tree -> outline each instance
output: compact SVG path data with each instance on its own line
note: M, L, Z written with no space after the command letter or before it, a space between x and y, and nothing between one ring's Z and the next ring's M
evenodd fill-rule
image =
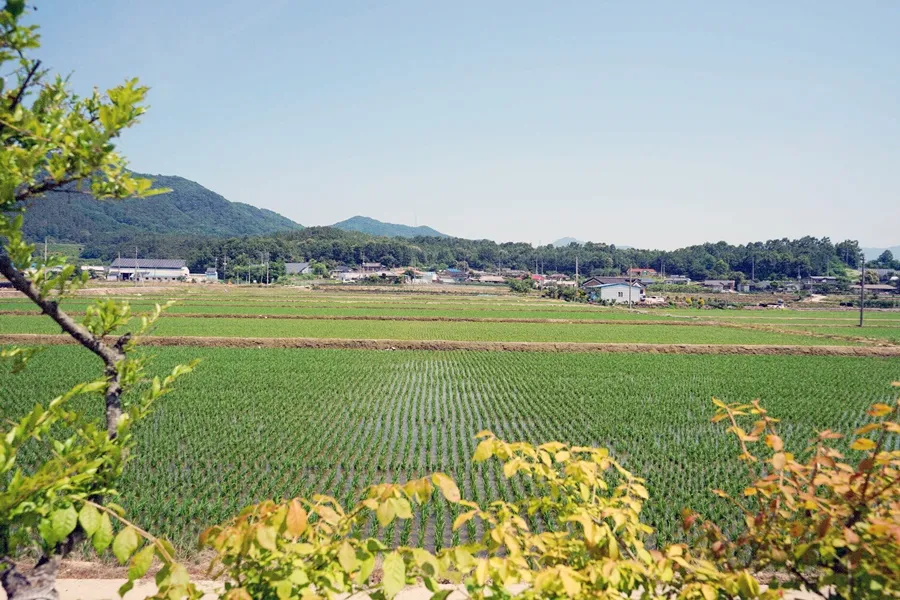
M103 361L103 374L36 408L14 425L0 443L0 580L9 599L56 598L55 583L59 562L79 542L88 538L99 552L111 545L120 561L132 560L129 576L143 576L155 554L166 564L160 592L195 596L183 569L173 561L171 547L131 526L113 504L104 504L103 498L112 495L132 443L131 428L190 366L177 366L167 378L154 378L149 388L129 403L122 402L124 392L145 378L143 361L129 356L138 338L160 315L161 307L143 321L135 334L120 331L132 320L128 305L104 299L90 305L80 323L63 311L60 304L89 279L59 258L43 259L21 235L25 202L40 202L42 194L65 187L88 190L97 197L111 198L151 196L151 180L133 177L125 168L126 162L115 151L114 140L144 114L143 102L148 89L132 79L120 86L82 98L72 93L62 77L51 78L40 62L29 54L40 46L36 27L19 23L26 11L25 0L8 0L0 16L0 67L14 85L0 92L0 272L74 340ZM72 398L101 395L105 408L104 423L94 422L69 408ZM35 470L23 471L17 463L19 450L27 444L45 445L46 461ZM25 367L34 349L12 347L1 352L18 370ZM10 560L15 552L35 552L41 557L32 571L25 573ZM122 522L123 528L114 539L112 522ZM142 536L150 543L138 552Z
M877 263L885 268L891 268L894 263L894 259L893 255L891 251L886 249L876 260Z
M534 288L533 281L530 276L526 276L525 278L521 279L512 278L507 280L507 284L512 292L526 294Z
M327 265L324 263L316 261L313 261L311 267L312 265L312 271L315 276L322 278L329 278L329 271Z

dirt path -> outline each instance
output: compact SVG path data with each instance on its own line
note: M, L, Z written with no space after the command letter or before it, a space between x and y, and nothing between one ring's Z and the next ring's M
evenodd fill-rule
M503 342L471 341L363 339L227 337L173 336L150 336L142 339L141 344L147 346L168 346L226 348L348 349L383 350L427 350L440 351L459 350L527 352L631 353L676 354L852 356L865 357L900 357L900 346L818 346L782 345L693 344L611 343L549 342ZM0 334L0 344L43 345L73 344L73 340L65 335L25 334Z

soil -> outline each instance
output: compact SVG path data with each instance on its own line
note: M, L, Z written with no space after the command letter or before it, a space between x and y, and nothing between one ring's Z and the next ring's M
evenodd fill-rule
M663 354L789 355L884 357L900 357L900 346L818 346L782 345L693 344L613 343L547 342L498 342L474 341L362 339L228 337L174 336L148 336L141 339L141 344L147 346L166 346L240 348L340 349L389 350L422 350L443 351L454 350L540 352L650 353ZM76 342L66 335L22 334L0 334L0 344L45 345L71 344Z

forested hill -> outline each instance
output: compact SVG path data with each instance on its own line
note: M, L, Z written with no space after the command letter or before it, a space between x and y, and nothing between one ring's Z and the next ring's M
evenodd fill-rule
M413 227L407 225L388 223L362 216L355 216L347 220L336 223L330 227L348 231L354 231L375 236L412 238L417 236L428 237L449 237L428 226L419 226Z
M272 262L318 260L332 266L341 264L352 265L367 261L378 261L390 267L413 265L427 269L462 267L477 269L514 268L533 271L536 263L543 272L573 273L577 256L581 274L618 274L630 267L651 267L667 274L683 274L695 280L729 278L785 279L800 276L838 274L847 266L856 268L859 249L857 242L848 240L835 245L827 238L806 237L796 240L781 239L736 246L722 242L699 245L671 251L633 249L598 243L554 247L550 244L536 248L526 243L496 243L491 241L433 237L395 238L378 237L326 227L310 227L302 230L260 237L221 239L192 236L122 236L118 241L88 244L81 255L88 260L110 261L120 252L130 255L137 248L142 256L161 258L181 258L187 260L192 271L223 264L227 256L229 268L258 263L261 252L268 251Z
M225 236L262 235L282 231L300 229L300 225L277 213L242 203L233 202L193 181L176 176L142 175L154 179L154 187L171 189L171 192L147 198L118 201L98 201L89 194L77 191L73 187L67 190L52 192L30 203L24 220L24 231L29 240L38 240L51 236L55 241L83 243L100 242L144 233L165 234L188 234L206 236Z

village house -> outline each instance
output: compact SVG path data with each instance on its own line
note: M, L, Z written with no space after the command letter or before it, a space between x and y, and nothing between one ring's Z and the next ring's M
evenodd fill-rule
M289 262L285 264L285 273L288 275L304 275L312 273L312 269L309 262Z
M864 287L864 292L876 295L888 295L898 293L898 288L888 284L866 284ZM851 285L850 287L852 291L858 294L860 290L860 285Z
M581 287L586 289L594 286L613 283L635 283L634 278L619 276L591 276L583 282Z
M626 274L632 277L657 277L657 271L651 268L637 267L629 268Z
M898 271L894 269L889 269L877 268L871 269L867 268L866 271L875 273L878 277L880 282L888 281L893 276L898 274Z
M119 257L110 266L107 277L108 280L123 281L139 280L144 281L172 281L189 278L190 274L185 261L178 259L145 259L123 258Z
M572 280L564 279L566 280L555 280L548 283L557 287L577 287L576 281Z
M672 275L664 278L662 283L668 285L685 284L689 284L691 282L691 278L681 275Z
M380 272L384 270L384 266L379 262L363 262L361 270L365 273L376 273Z
M506 282L505 278L498 275L483 275L477 278L478 283L497 284L503 284Z
M99 278L103 278L105 275L108 268L100 265L82 265L79 269L83 272L87 272L92 279Z
M468 273L454 267L438 272L438 281L442 283L464 283L468 278Z
M356 271L344 268L340 270L335 270L331 272L332 276L341 282L350 282L357 281L366 277L368 275L360 271Z
M619 283L601 284L588 288L589 299L595 302L599 301L620 304L635 303L642 302L645 297L645 292L644 288L641 284L637 282L630 284L623 282Z
M804 283L808 285L819 284L833 284L837 282L837 277L833 276L809 276Z
M720 292L727 291L735 291L735 280L704 280L700 285L709 289Z
M413 269L413 276L409 279L409 283L416 285L429 284L435 283L437 276L436 272L425 271L421 271Z

